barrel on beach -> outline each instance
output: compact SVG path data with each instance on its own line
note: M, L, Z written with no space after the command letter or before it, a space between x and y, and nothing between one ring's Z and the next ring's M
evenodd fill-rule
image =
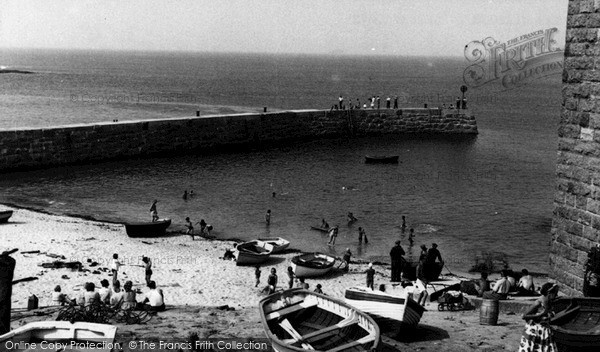
M483 299L480 309L480 325L497 325L498 318L499 312L499 301L490 299Z

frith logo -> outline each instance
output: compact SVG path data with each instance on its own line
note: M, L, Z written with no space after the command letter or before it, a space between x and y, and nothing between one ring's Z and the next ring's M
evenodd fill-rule
M493 82L499 82L505 90L523 85L536 79L556 74L562 74L563 64L563 49L557 48L554 38L557 32L557 27L544 30L540 30L519 36L504 43L497 41L491 37L486 38L481 41L473 41L465 46L465 56L470 64L464 71L463 80L469 87L477 87Z

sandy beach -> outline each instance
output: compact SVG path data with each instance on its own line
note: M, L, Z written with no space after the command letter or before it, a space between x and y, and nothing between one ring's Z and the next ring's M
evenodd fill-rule
M51 306L51 293L56 285L60 283L63 293L76 298L83 290L84 283L90 281L99 286L102 279L110 279L107 268L114 252L125 265L119 275L119 281L132 280L136 289L146 292L141 258L148 255L153 261L153 279L164 292L167 310L143 325L119 325L119 338L123 340L138 339L156 339L161 336L185 339L193 332L204 338L265 338L256 307L271 267L277 268L280 286L286 285L286 270L295 252L275 256L262 267L261 286L255 288L254 267L236 267L235 262L221 259L226 249L232 248L234 242L205 240L182 235L151 239L133 239L126 235L124 226L40 213L27 210L1 207L15 211L9 223L0 225L0 251L18 248L18 252L12 255L17 261L14 280L33 276L39 279L14 285L12 298L13 316L12 329L30 321L54 319L57 307L44 308L35 312L25 310L29 295L36 294L40 307ZM451 351L483 350L488 351L516 350L523 326L519 313L501 312L498 326L480 326L478 310L455 312L437 312L437 303L428 303L419 328L409 334L383 337L385 350L419 351L424 350ZM311 290L320 282L325 293L342 299L345 288L364 285L366 264L352 264L349 273L338 272L323 278L307 280ZM68 262L77 261L83 263L83 271L44 268L39 265L57 260ZM387 265L376 266L375 284L389 284L390 271ZM39 250L41 253L22 253ZM222 309L226 304L230 309Z

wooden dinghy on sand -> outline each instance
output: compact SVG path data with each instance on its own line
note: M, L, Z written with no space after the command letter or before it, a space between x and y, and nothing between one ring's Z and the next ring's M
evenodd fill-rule
M550 326L554 340L559 346L559 351L561 346L566 346L578 351L597 351L600 347L600 298L580 297L575 298L565 298L553 303L553 307L560 309L554 317L550 321Z
M291 289L268 296L260 301L259 308L262 324L274 350L280 352L302 351L308 350L334 352L365 351L376 351L380 340L379 328L373 319L366 314L347 304L331 297L300 289Z

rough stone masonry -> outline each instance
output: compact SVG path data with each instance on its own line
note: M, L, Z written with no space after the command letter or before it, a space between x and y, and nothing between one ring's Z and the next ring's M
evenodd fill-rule
M563 79L563 98L561 116L558 132L557 183L555 193L550 256L551 276L564 286L560 289L567 294L582 295L584 270L590 248L600 243L600 40L600 0L570 0L568 10Z

